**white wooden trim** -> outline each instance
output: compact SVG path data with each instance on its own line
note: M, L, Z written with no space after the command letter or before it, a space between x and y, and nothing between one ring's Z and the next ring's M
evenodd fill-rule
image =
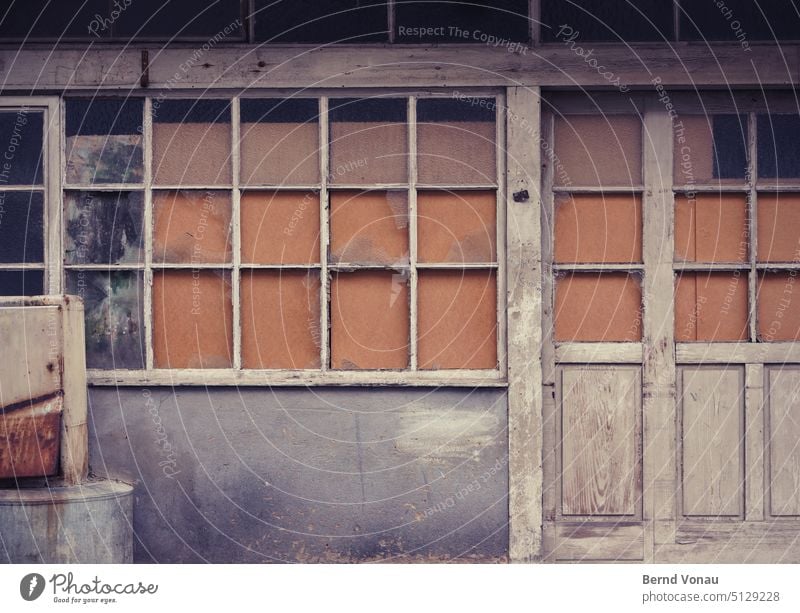
M62 149L65 144L62 134L62 106L58 98L49 97L44 100L46 106L43 145L43 182L46 188L44 208L44 263L46 270L44 281L44 292L50 294L60 294L64 292L63 269L63 238L61 229L63 225L63 212L61 190L61 182L63 174Z
M328 106L328 97L320 97L319 102L319 153L320 175L319 207L320 249L319 257L320 261L320 370L324 373L330 369L330 335L329 306L330 286L331 280L329 270L328 253L330 236L329 231L329 219L330 203L328 182L329 176L330 136Z
M571 363L575 364L588 363L626 364L641 364L643 356L644 343L626 342L576 342L557 344L555 348L555 360L557 364Z
M477 268L497 268L496 279L497 309L496 324L498 367L501 372L507 372L508 363L507 346L508 327L507 314L507 279L506 275L507 249L506 241L507 233L507 209L506 205L507 197L506 182L502 180L506 173L507 139L507 120L505 110L507 106L507 99L505 93L496 97L496 113L495 118L496 128L495 137L496 177L498 185L496 189L496 241L495 258L496 264ZM462 269L470 266L462 264Z
M795 362L800 362L800 343L788 342L755 343L743 342L719 342L715 343L701 342L691 343L676 343L676 359L680 364L783 364Z
M540 223L541 177L540 150L535 138L525 126L539 127L540 123L540 92L538 88L513 87L508 90L506 98L509 110L506 119L508 165L506 173L507 257L508 380L509 484L509 557L514 562L531 561L540 558L542 541L542 380L541 356L542 334L542 268ZM528 201L514 202L512 194L526 189L530 195Z
M151 184L153 175L152 168L153 159L152 152L152 98L146 97L144 103L143 132L144 194L144 258L143 291L144 298L143 313L144 318L145 368L149 370L154 368L153 329L153 299L152 295L153 275L152 267L153 257L153 205Z
M84 330L84 309L82 301L71 297L59 297L63 302L61 309L62 314L63 362L63 408L61 433L61 465L60 472L66 484L75 485L85 481L88 475L89 452L88 445L88 409Z
M748 307L749 341L757 341L757 307L756 303L757 287L756 258L757 254L757 204L758 194L756 189L757 179L757 122L755 113L749 113L748 118L748 157L749 191L747 201L748 227L749 240L748 259L750 271L748 277Z
M240 106L238 97L234 97L231 102L231 170L233 183L232 196L231 232L232 254L231 286L232 302L232 364L235 371L242 368L242 359L241 290L241 228L239 179L240 171Z
M417 212L417 187L418 171L417 148L417 117L416 108L418 99L414 96L409 96L407 105L408 157L407 171L408 175L408 219L409 253L409 313L410 317L409 334L409 368L413 371L418 370L418 268L417 229L418 225Z
M765 455L766 451L765 440L765 369L763 364L746 364L745 369L745 473L744 477L745 499L744 503L745 520L750 521L763 521L765 517Z

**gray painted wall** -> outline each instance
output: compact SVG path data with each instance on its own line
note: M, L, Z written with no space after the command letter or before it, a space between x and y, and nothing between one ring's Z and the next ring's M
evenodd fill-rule
M135 561L143 562L226 562L402 560L398 556L493 559L507 554L508 530L507 414L504 390L363 389L167 388L94 388L90 390L90 469L97 476L117 478L134 484Z

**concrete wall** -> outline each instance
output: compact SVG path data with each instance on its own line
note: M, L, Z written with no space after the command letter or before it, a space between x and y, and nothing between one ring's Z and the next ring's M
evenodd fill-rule
M155 388L90 389L90 464L93 474L121 479L135 484L135 562L298 562L422 558L498 559L507 553L508 532L507 411L504 390L361 389Z

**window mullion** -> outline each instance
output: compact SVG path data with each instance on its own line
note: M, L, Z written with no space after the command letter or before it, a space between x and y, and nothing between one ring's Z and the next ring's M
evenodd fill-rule
M757 122L755 113L748 113L748 165L747 169L748 201L747 205L749 244L748 307L749 328L750 342L758 341L757 316L757 262L757 192L756 188L757 180L757 135L756 130Z
M329 216L328 170L329 162L329 133L328 98L323 96L319 101L319 113L320 179L319 209L320 221L319 257L320 261L320 330L319 334L320 352L320 367L322 372L328 371L330 360L329 306L330 284L328 268Z
M233 98L231 105L231 141L232 145L231 156L232 188L231 234L233 271L231 271L232 299L233 365L234 370L240 370L242 366L242 354L241 345L242 337L240 292L241 280L241 243L240 220L240 191L239 187L240 167L240 100L238 96Z
M152 196L152 98L146 96L144 104L143 137L144 191L144 277L143 281L144 295L144 304L143 308L145 335L145 367L147 371L152 371L154 367L153 336L152 319L153 315L152 294L153 279L152 266L153 219Z
M417 346L418 330L417 308L418 304L417 241L417 156L416 107L416 97L412 96L408 98L408 123L409 157L408 166L409 188L408 198L409 262L409 314L410 318L409 333L409 369L415 372L418 368Z

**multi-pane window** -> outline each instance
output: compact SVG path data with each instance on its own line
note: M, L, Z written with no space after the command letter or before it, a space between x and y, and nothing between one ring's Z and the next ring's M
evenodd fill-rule
M796 142L800 132L800 118L795 114L754 113L745 114L685 115L675 134L674 155L676 291L675 306L675 335L677 341L774 341L797 340L800 335L800 321L795 294L795 279L800 268L800 201L796 194L800 177L800 151Z
M66 289L85 297L88 366L97 369L180 369L360 371L499 370L502 360L498 299L502 276L503 212L498 207L502 139L495 97L423 97L393 95L376 97L66 99L65 259Z

